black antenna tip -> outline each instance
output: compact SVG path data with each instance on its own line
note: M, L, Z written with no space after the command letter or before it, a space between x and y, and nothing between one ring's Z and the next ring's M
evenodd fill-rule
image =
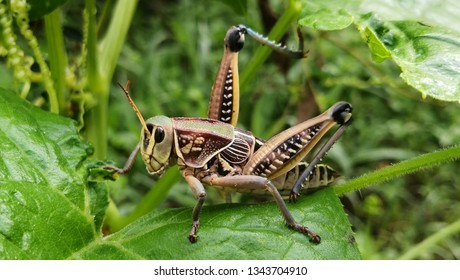
M225 43L229 50L233 52L238 52L243 48L245 37L244 39L244 34L246 34L246 30L245 27L237 26L233 26L235 27L230 28L227 33L225 39Z

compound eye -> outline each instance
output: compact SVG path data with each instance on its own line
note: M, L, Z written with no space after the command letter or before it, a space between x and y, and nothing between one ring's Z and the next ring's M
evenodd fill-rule
M164 140L165 136L165 133L163 128L158 126L155 131L154 137L155 143L160 143Z

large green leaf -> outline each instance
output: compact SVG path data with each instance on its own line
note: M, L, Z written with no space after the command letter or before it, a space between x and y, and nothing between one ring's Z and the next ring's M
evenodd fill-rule
M81 165L91 150L89 146L79 138L73 121L56 115L44 112L18 98L14 93L0 89L0 246L0 259L60 259L68 257L74 251L80 249L96 238L97 234L89 206L89 198L85 184L85 168Z
M321 30L332 30L343 29L354 23L369 46L374 59L379 62L391 58L401 67L401 77L409 84L421 92L423 96L428 95L434 98L446 101L460 101L460 84L458 78L460 74L460 20L458 16L460 12L460 5L455 0L445 1L440 0L430 1L425 0L407 1L386 0L350 1L328 0L314 1L305 1L301 18L299 24Z
M187 237L191 222L191 208L186 208L155 211L139 219L120 231L104 238L100 234L100 228L107 204L107 194L103 182L87 182L89 166L98 166L85 160L91 150L88 145L79 138L73 121L41 110L18 98L14 93L0 89L0 195L0 259L7 259L305 259L356 259L360 257L350 226L341 204L332 189L326 189L309 196L302 197L297 203L288 205L296 219L319 233L322 238L321 244L315 245L309 242L307 237L291 230L285 224L275 203L268 203L250 205L232 204L204 207L201 219L200 240L195 244L190 244Z
M205 207L200 220L201 224L198 243L190 244L187 238L191 223L191 208L167 210L151 213L141 218L124 229L103 240L98 240L73 256L74 258L93 259L97 258L122 259L140 258L155 259L356 259L360 257L350 226L340 203L332 189L328 189L304 198L295 204L287 205L298 220L321 234L322 242L317 245L310 243L307 237L288 228L285 224L276 205L272 203L267 203L251 205L243 204L227 204Z

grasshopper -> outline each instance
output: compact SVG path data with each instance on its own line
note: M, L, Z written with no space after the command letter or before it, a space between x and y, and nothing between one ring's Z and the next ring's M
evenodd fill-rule
M227 32L224 41L224 54L211 92L207 118L180 117L170 118L163 116L156 116L145 120L130 97L129 90L129 80L125 87L120 84L142 125L140 142L133 151L122 169L107 165L106 169L122 174L130 170L139 151L149 173L161 175L167 167L174 164L178 165L180 172L198 200L192 211L192 224L188 239L192 244L198 240L199 216L207 194L203 185L213 186L220 189L226 193L239 192L268 193L272 195L280 210L288 227L308 236L313 243L320 243L321 239L319 235L302 224L297 223L287 207L282 195L289 195L289 201L295 202L301 191L327 185L334 181L337 175L333 169L319 162L351 122L352 108L349 103L339 102L320 115L296 125L280 133L265 141L254 136L251 132L236 127L239 110L238 53L243 47L246 34L274 50L298 58L306 57L301 39L298 52L271 41L243 25L232 26ZM332 135L319 149L310 163L303 161L306 156L335 125L339 126Z

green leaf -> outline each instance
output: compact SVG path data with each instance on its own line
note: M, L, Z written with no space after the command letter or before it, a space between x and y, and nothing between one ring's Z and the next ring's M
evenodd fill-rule
M100 229L108 203L106 185L99 180L106 177L101 171L89 172L88 168L98 169L101 163L85 160L91 151L87 143L80 140L74 122L68 119L39 109L22 100L13 93L0 89L0 129L0 259L356 259L360 257L349 222L333 189L329 188L301 198L297 203L287 205L296 219L321 235L322 244L312 244L306 236L290 229L286 226L278 208L275 203L250 204L226 204L204 207L201 218L200 238L197 244L190 244L187 237L191 224L191 208L169 209L154 211L142 217L118 232L104 238L100 237Z
M0 259L63 259L95 239L97 235L94 225L93 217L88 205L89 201L84 179L86 172L82 163L91 151L90 146L79 138L73 121L41 110L22 100L15 93L0 89L0 164Z
M310 243L307 237L288 228L284 223L277 206L273 203L251 204L226 204L204 207L200 220L201 224L198 243L190 244L187 237L191 224L191 209L187 208L163 210L146 215L120 231L105 239L95 242L71 257L79 259L200 259L359 259L360 255L353 237L349 222L334 191L330 188L302 198L295 204L288 205L295 218L320 234L323 241L317 245Z
M304 26L308 26L318 30L338 30L343 29L347 27L353 23L353 17L347 10L344 4L345 2L336 3L336 1L323 1L319 2L313 1L306 1L302 6L301 19L299 20L299 24ZM357 1L348 2L348 5L352 4Z
M107 208L109 204L108 195L108 191L106 187L104 182L88 182L88 188L90 199L90 212L94 219L95 229L99 232L101 231L103 223Z
M378 37L374 32L374 30L367 26L362 30L362 34L371 51L372 57L376 62L382 62L387 59L391 59L392 58L391 53L385 46L385 44Z
M27 0L28 4L30 5L29 16L32 19L36 19L44 16L45 15L50 13L55 9L60 6L64 4L67 0Z
M326 0L324 1L306 1L302 10L302 15L299 24L321 30L334 30L346 28L353 22L370 48L373 58L378 62L392 58L401 68L401 77L409 84L421 92L423 96L427 96L446 101L460 101L460 84L458 80L460 73L460 21L458 17L460 6L453 1L427 1L423 0L413 1L353 1Z
M447 101L460 101L460 85L458 77L460 77L460 34L456 34L443 28L427 26L420 22L408 21L403 21L383 22L373 17L364 21L363 24L368 24L368 28L374 30L376 38L383 43L386 49L390 52L393 59L401 68L402 72L401 76L408 84L421 91L423 95L428 95L434 98Z

